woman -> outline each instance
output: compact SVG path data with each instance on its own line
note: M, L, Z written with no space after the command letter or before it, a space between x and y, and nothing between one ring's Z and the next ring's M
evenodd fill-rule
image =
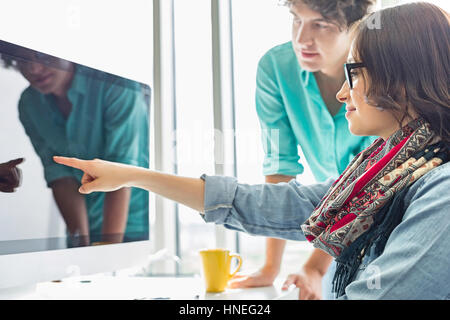
M263 166L266 183L288 182L299 174L298 180L302 181L303 166L299 161L308 164L317 182L322 182L331 177L337 178L347 166L353 157L372 143L376 137L351 135L345 115L345 105L336 99L336 94L345 79L343 65L347 58L352 39L351 30L352 26L369 12L375 2L374 0L289 0L284 2L293 16L291 41L272 48L259 61L257 75L255 104L262 131L262 137L265 156ZM331 278L334 272L334 266L330 267L326 276L321 277L327 270L327 266L318 271L316 262L326 258L319 249L314 251L299 273L289 275L285 287L292 283L300 287L300 299L326 297L331 297ZM231 288L266 286L272 284L280 269L281 260L286 241L280 239L268 238L266 242L266 258L264 266L259 270L249 275L237 275L229 284ZM304 159L300 159L298 152L299 145L304 155Z
M356 156L338 179L304 187L294 180L287 183L257 185L253 186L238 184L234 178L204 176L200 179L173 176L135 167L98 160L88 161L55 157L55 161L81 169L85 172L80 192L111 191L126 186L135 186L154 192L200 211L205 221L224 225L229 228L255 234L295 240L307 239L336 260L337 266L334 282L335 295L341 299L445 299L449 296L450 257L448 209L450 205L450 166L448 162L450 142L450 103L448 80L450 72L450 30L448 13L431 4L414 3L378 11L380 28L367 28L365 19L359 26L345 68L347 79L337 95L338 100L346 103L350 132L359 135L375 135L380 137L365 150Z

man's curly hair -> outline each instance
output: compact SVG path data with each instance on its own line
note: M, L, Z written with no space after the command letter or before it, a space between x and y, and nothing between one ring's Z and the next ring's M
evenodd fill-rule
M320 13L327 20L335 22L341 27L350 28L354 23L358 21L371 11L371 8L376 4L377 0L285 0L280 3L287 6L295 5L294 4L300 1L306 5L312 10Z
M0 54L0 66L5 67L3 68L8 68L13 67L11 68L16 68L16 64L14 59L13 58L9 56L4 54Z

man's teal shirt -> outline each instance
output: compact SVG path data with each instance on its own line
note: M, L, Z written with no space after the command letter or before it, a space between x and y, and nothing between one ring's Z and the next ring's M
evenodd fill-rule
M81 182L82 171L57 164L51 159L55 155L68 156L83 159L92 159L96 158L144 167L149 167L149 105L139 83L116 77L80 66L76 66L75 73L68 94L68 98L72 104L72 110L67 120L58 109L53 95L45 95L30 86L22 93L19 104L19 116L24 128L43 164L45 178L48 185L59 178L72 177ZM131 194L128 219L126 229L126 235L148 232L149 227L148 212L148 192L133 188ZM91 234L100 234L102 224L104 193L97 192L85 196Z
M376 137L367 137L355 136L349 131L347 119L345 117L346 112L344 103L336 115L332 116L325 105L315 78L314 73L301 69L291 43L289 42L270 49L260 60L257 73L256 103L257 113L261 124L263 144L265 156L263 167L263 175L269 175L280 174L294 176L302 173L304 169L299 156L297 146L299 145L314 176L319 183L331 177L338 177L356 155L374 141Z

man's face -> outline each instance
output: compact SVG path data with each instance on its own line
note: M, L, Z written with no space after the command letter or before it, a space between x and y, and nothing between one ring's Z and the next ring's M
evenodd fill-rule
M345 30L340 30L337 24L327 20L318 12L311 9L301 1L296 1L290 6L290 11L293 15L292 36L292 43L299 63L302 68L308 71L313 72L329 69L335 69L338 64L342 64L346 59L351 42L351 38L350 33Z
M62 86L66 85L67 81L71 76L72 73L70 63L63 60L58 60L58 68L54 67L50 67L38 61L26 60L28 61L20 60L18 64L19 69L22 74L29 82L32 87L44 94L54 93L60 90Z

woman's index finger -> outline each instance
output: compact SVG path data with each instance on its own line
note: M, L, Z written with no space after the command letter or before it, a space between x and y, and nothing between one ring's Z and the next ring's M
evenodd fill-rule
M70 158L66 157L54 156L53 159L55 162L60 164L83 170L85 169L85 160L81 160L76 158Z

